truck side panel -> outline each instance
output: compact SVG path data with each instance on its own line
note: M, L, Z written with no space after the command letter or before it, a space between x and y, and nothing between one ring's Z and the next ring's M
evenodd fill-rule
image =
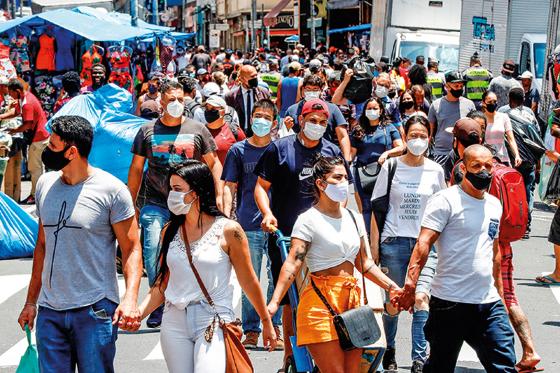
M506 58L511 58L516 60L518 55L521 41L523 34L532 33L544 34L547 32L548 16L550 5L550 0L515 0L510 2L510 10L508 32L508 44L506 52Z
M425 0L421 1L415 0L393 0L390 15L390 26L401 28L407 28L412 30L419 29L439 30L448 31L459 31L461 20L461 0Z

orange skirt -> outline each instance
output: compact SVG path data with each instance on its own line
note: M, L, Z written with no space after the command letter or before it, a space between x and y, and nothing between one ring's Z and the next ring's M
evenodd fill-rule
M298 306L296 323L297 327L297 345L301 346L309 344L339 340L333 322L333 317L327 308L321 300L309 281L309 283L300 295L300 302ZM357 279L350 276L315 276L310 274L309 279L314 281L316 285L335 312L340 313L360 306L360 289L357 285Z

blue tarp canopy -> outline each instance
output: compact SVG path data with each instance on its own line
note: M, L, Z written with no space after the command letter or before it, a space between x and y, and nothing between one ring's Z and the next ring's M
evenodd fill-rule
M299 36L297 35L293 35L284 39L285 42L288 43L295 43L299 42Z
M197 34L196 32L190 33L175 32L171 32L166 34L174 38L176 41L187 40L195 38ZM154 42L154 38L155 37L151 36L149 37L140 39L141 42Z
M118 12L106 12L92 7L84 6L80 6L72 9L72 11L90 16L107 22L114 23L126 26L131 26L131 15ZM169 32L174 28L151 24L139 19L138 19L137 23L137 27L144 29L153 31L158 32Z
M367 31L371 30L371 24L363 24L359 25L342 28L328 30L328 34L341 33L355 31Z
M45 26L52 24L60 27L87 39L95 41L122 41L135 38L142 38L154 33L154 31L135 27L121 25L117 23L113 23L98 19L94 19L90 16L65 9L59 9L34 15L14 19L0 24L0 33L5 32L16 27L36 27Z

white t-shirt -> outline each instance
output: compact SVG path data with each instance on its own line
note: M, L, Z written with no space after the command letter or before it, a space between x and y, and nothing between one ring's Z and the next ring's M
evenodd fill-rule
M437 193L429 199L422 221L422 227L428 228L441 233L436 244L438 259L435 276L432 283L432 294L437 297L449 301L474 304L481 304L494 302L500 299L498 292L494 284L493 271L493 241L498 238L502 207L498 199L488 193L484 193L484 199L477 199L464 192L459 186L455 185Z
M342 218L333 218L323 214L313 207L299 216L293 228L291 237L300 239L310 243L306 259L307 264L311 272L315 272L335 267L347 261L354 263L360 247L360 237L366 236L366 229L362 218L359 214L352 212L358 226L358 230L348 210L342 208Z
M418 238L421 220L429 197L446 187L444 172L441 166L435 162L426 158L423 165L415 167L408 166L397 157L397 165L391 186L389 207L383 232L381 234L381 242L389 237L407 237ZM385 162L378 177L372 196L372 200L386 194L388 177L388 162Z
M506 146L505 135L507 131L511 131L512 127L510 119L508 115L500 112L496 112L494 118L494 122L492 123L488 122L485 132L485 143L492 145L495 149L497 153L498 158L503 162L509 164L510 162Z

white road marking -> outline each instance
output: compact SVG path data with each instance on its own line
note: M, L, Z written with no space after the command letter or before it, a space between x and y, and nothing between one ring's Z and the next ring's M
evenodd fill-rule
M458 359L458 361L467 362L479 362L478 356L477 355L475 351L466 343L464 343L461 349Z
M0 356L0 367L15 366L19 365L20 360L22 356L25 352L28 346L26 338L23 338L17 343L13 346L10 349ZM32 331L32 341L35 345L35 335Z
M558 303L560 304L560 286L549 286L555 297Z
M163 360L164 358L162 351L160 342L158 341L157 345L154 348L143 360Z
M27 274L22 275L10 275L0 276L0 304L4 302L13 295L20 291L28 286L31 275Z

